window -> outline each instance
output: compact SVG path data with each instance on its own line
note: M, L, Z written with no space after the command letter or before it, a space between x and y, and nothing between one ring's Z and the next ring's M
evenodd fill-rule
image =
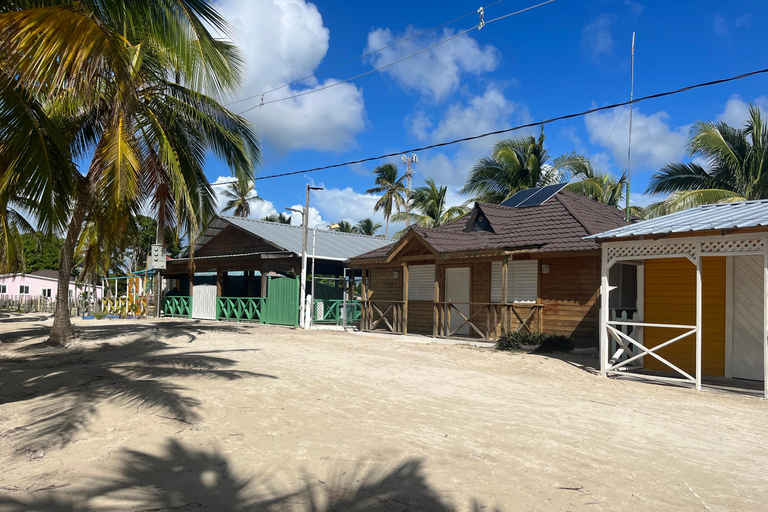
M507 300L508 303L536 303L538 296L538 260L533 259L529 260L511 261L508 263ZM502 284L501 280L502 272L502 262L496 261L491 263L491 302L498 303L502 303Z
M27 285L20 285L19 288L19 294L22 295L28 295L29 293L29 286Z
M68 295L70 299L73 298L74 294L74 290L70 289L68 291Z
M409 293L408 301L427 301L432 302L434 299L434 289L435 265L413 265L409 267L409 279L408 283Z
M617 263L610 268L609 273L609 305L610 309L617 309L621 310L626 309L633 310L637 308L637 266L632 264L625 264Z
M0 294L7 294L7 285L1 284L0 285Z
M45 288L41 289L41 295L42 297L51 298L52 296L52 289L48 288Z

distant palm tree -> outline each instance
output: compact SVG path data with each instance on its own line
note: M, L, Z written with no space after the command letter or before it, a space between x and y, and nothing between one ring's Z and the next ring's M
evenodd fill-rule
M228 199L224 208L222 209L222 213L226 212L230 210L234 210L234 216L239 217L248 217L250 214L250 204L253 202L263 202L264 200L258 196L255 190L253 181L247 180L237 180L230 183L227 188L223 193L224 197Z
M669 163L650 178L646 194L671 193L667 199L648 207L649 218L705 204L742 201L768 198L768 125L763 119L759 108L750 104L749 117L742 128L734 128L723 122L698 122L693 125L688 140L688 156L704 158L708 165L707 169L696 163Z
M499 141L495 144L490 156L479 159L471 170L465 186L461 189L461 193L474 195L474 199L478 201L498 204L523 189L560 183L566 180L568 173L585 158L574 153L559 156L549 164L549 152L544 146L545 136L543 126L539 138L529 135L523 135Z
M570 191L590 198L610 206L620 207L624 198L624 191L627 180L626 172L617 179L609 173L603 173L595 171L589 161L584 159L581 163L574 165L571 171L571 177L581 179L568 184L565 188Z
M375 222L370 218L366 218L359 221L354 228L357 233L369 236L375 236L375 232L383 226L379 223Z
M469 208L463 206L455 206L448 208L446 204L447 186L437 187L433 179L427 179L424 186L418 187L412 191L412 212L399 212L393 216L393 220L397 222L409 220L418 226L434 228L448 223L466 214Z
M335 225L331 229L336 231L348 233L354 233L355 229L351 223L345 220L341 220Z
M398 176L398 167L394 164L388 163L377 167L373 171L376 176L375 181L376 186L365 191L366 194L383 194L374 207L374 212L383 210L386 225L385 230L385 235L388 239L388 229L390 218L395 208L398 212L406 207L407 195L407 189L404 181L406 175Z
M280 223L281 224L291 224L291 216L282 213L273 214L269 215L263 219L263 221Z

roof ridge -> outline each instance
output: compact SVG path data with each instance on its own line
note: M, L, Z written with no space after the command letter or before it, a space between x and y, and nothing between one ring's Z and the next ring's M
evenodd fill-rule
M302 229L301 225L286 224L258 219L247 218L232 216L218 216L225 220L231 219L262 223L268 225L274 225L282 227L289 227L298 229ZM351 233L329 229L323 231L340 235L344 235L374 239L380 239L384 237L374 235L374 236L357 233ZM319 229L310 227L308 230Z

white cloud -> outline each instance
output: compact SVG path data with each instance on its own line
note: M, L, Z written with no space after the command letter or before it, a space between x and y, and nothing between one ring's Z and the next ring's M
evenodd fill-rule
M500 61L500 52L491 45L482 46L475 40L465 34L396 65L385 68L382 72L391 76L403 89L416 91L436 101L443 99L459 85L463 73L476 74L493 71ZM438 42L456 34L454 30L446 28L442 31L415 38L374 54L366 59L376 68L389 64L433 45ZM365 50L367 52L390 45L397 40L410 37L419 32L415 27L408 27L404 34L394 34L388 29L379 28L371 31L368 35L368 44Z
M685 146L689 126L682 126L672 130L668 123L669 115L662 111L647 116L636 108L633 113L632 154L632 168L651 168L656 169L668 163L681 160L685 154ZM590 137L590 142L599 146L605 146L621 169L625 169L627 164L627 150L629 126L629 117L628 112L622 115L622 109L614 109L610 111L592 114L585 117L585 125Z
M228 201L223 195L229 183L235 180L231 177L220 176L211 184L217 198L217 206L216 211L219 215ZM251 209L250 218L261 219L269 215L277 213L273 203L270 201L265 200L257 202L255 201L251 203ZM232 210L224 214L227 215L233 215Z
M310 205L309 212L308 228L313 228L326 226L330 223L323 219L318 209ZM291 225L301 225L303 220L302 212L304 209L304 205L292 205L291 209L299 211L287 211L285 212L291 216Z
M217 6L222 14L234 26L236 41L244 52L248 67L246 81L240 97L251 96L312 74L318 67L328 51L330 35L316 6L303 0L277 0L253 2L249 0L222 0ZM253 123L263 140L279 151L307 149L339 151L354 146L356 135L366 128L366 118L362 90L348 82L320 92L256 108L244 114ZM322 83L313 78L297 86L287 87L263 96L265 102L335 83L335 79L325 79ZM239 112L259 103L259 98L231 105L234 111Z
M641 14L644 9L643 5L637 2L630 0L625 0L625 5L630 8L630 9L635 16L637 16Z
M342 189L336 188L325 188L319 191L314 191L313 202L324 215L334 223L344 220L354 224L365 218L370 218L379 223L384 227L386 223L382 212L374 212L374 207L379 197L354 191L350 186ZM390 236L403 228L405 224L391 222L389 229ZM376 234L385 234L385 229L381 228Z
M613 53L613 41L611 32L611 28L615 20L615 16L607 14L601 14L583 28L582 33L581 45L590 55L593 60L598 60L601 55Z
M715 14L713 20L713 29L715 33L721 36L729 34L729 30L727 21L723 16L719 14Z
M647 194L641 193L630 193L630 205L634 206L638 206L644 208L655 202L663 201L668 196L664 195L658 195L652 196Z
M751 17L748 13L737 17L730 21L719 13L716 13L713 18L713 29L715 33L721 36L727 36L732 33L731 28L737 29L748 29L751 25Z
M749 117L749 104L736 94L730 97L726 104L724 111L716 116L717 121L723 122L735 128L742 128ZM768 96L760 96L751 102L760 108L764 112L768 112Z

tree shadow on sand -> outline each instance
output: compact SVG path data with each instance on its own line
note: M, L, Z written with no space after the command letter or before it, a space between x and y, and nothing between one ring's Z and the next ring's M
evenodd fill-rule
M452 512L459 509L443 500L437 491L429 486L420 459L411 459L394 466L373 465L359 463L352 467L337 467L334 474L321 480L305 473L303 483L297 490L279 491L255 478L241 479L231 473L229 460L219 452L188 449L175 440L168 440L161 456L130 450L124 451L121 456L121 468L116 476L95 479L84 491L51 490L45 495L28 494L28 498L0 498L0 504L10 511L49 512L113 511L214 510L222 512L247 511L251 512L312 511L360 512L365 511L419 511ZM469 510L495 510L474 502Z
M112 339L120 335L126 341L111 343L83 343L73 349L56 349L43 344L18 346L0 359L0 404L43 398L30 414L36 421L1 433L1 437L10 437L20 455L60 446L71 442L79 430L87 426L103 404L111 404L126 407L148 408L173 419L190 423L198 419L196 409L200 404L199 399L183 394L187 389L173 381L184 377L232 380L250 377L277 377L253 372L233 369L238 361L223 356L237 351L191 351L182 342L194 340L197 334L186 325L171 322L127 325L103 325L81 328L82 341ZM204 326L207 333L217 330L239 332L237 325ZM171 344L160 340L175 340Z

